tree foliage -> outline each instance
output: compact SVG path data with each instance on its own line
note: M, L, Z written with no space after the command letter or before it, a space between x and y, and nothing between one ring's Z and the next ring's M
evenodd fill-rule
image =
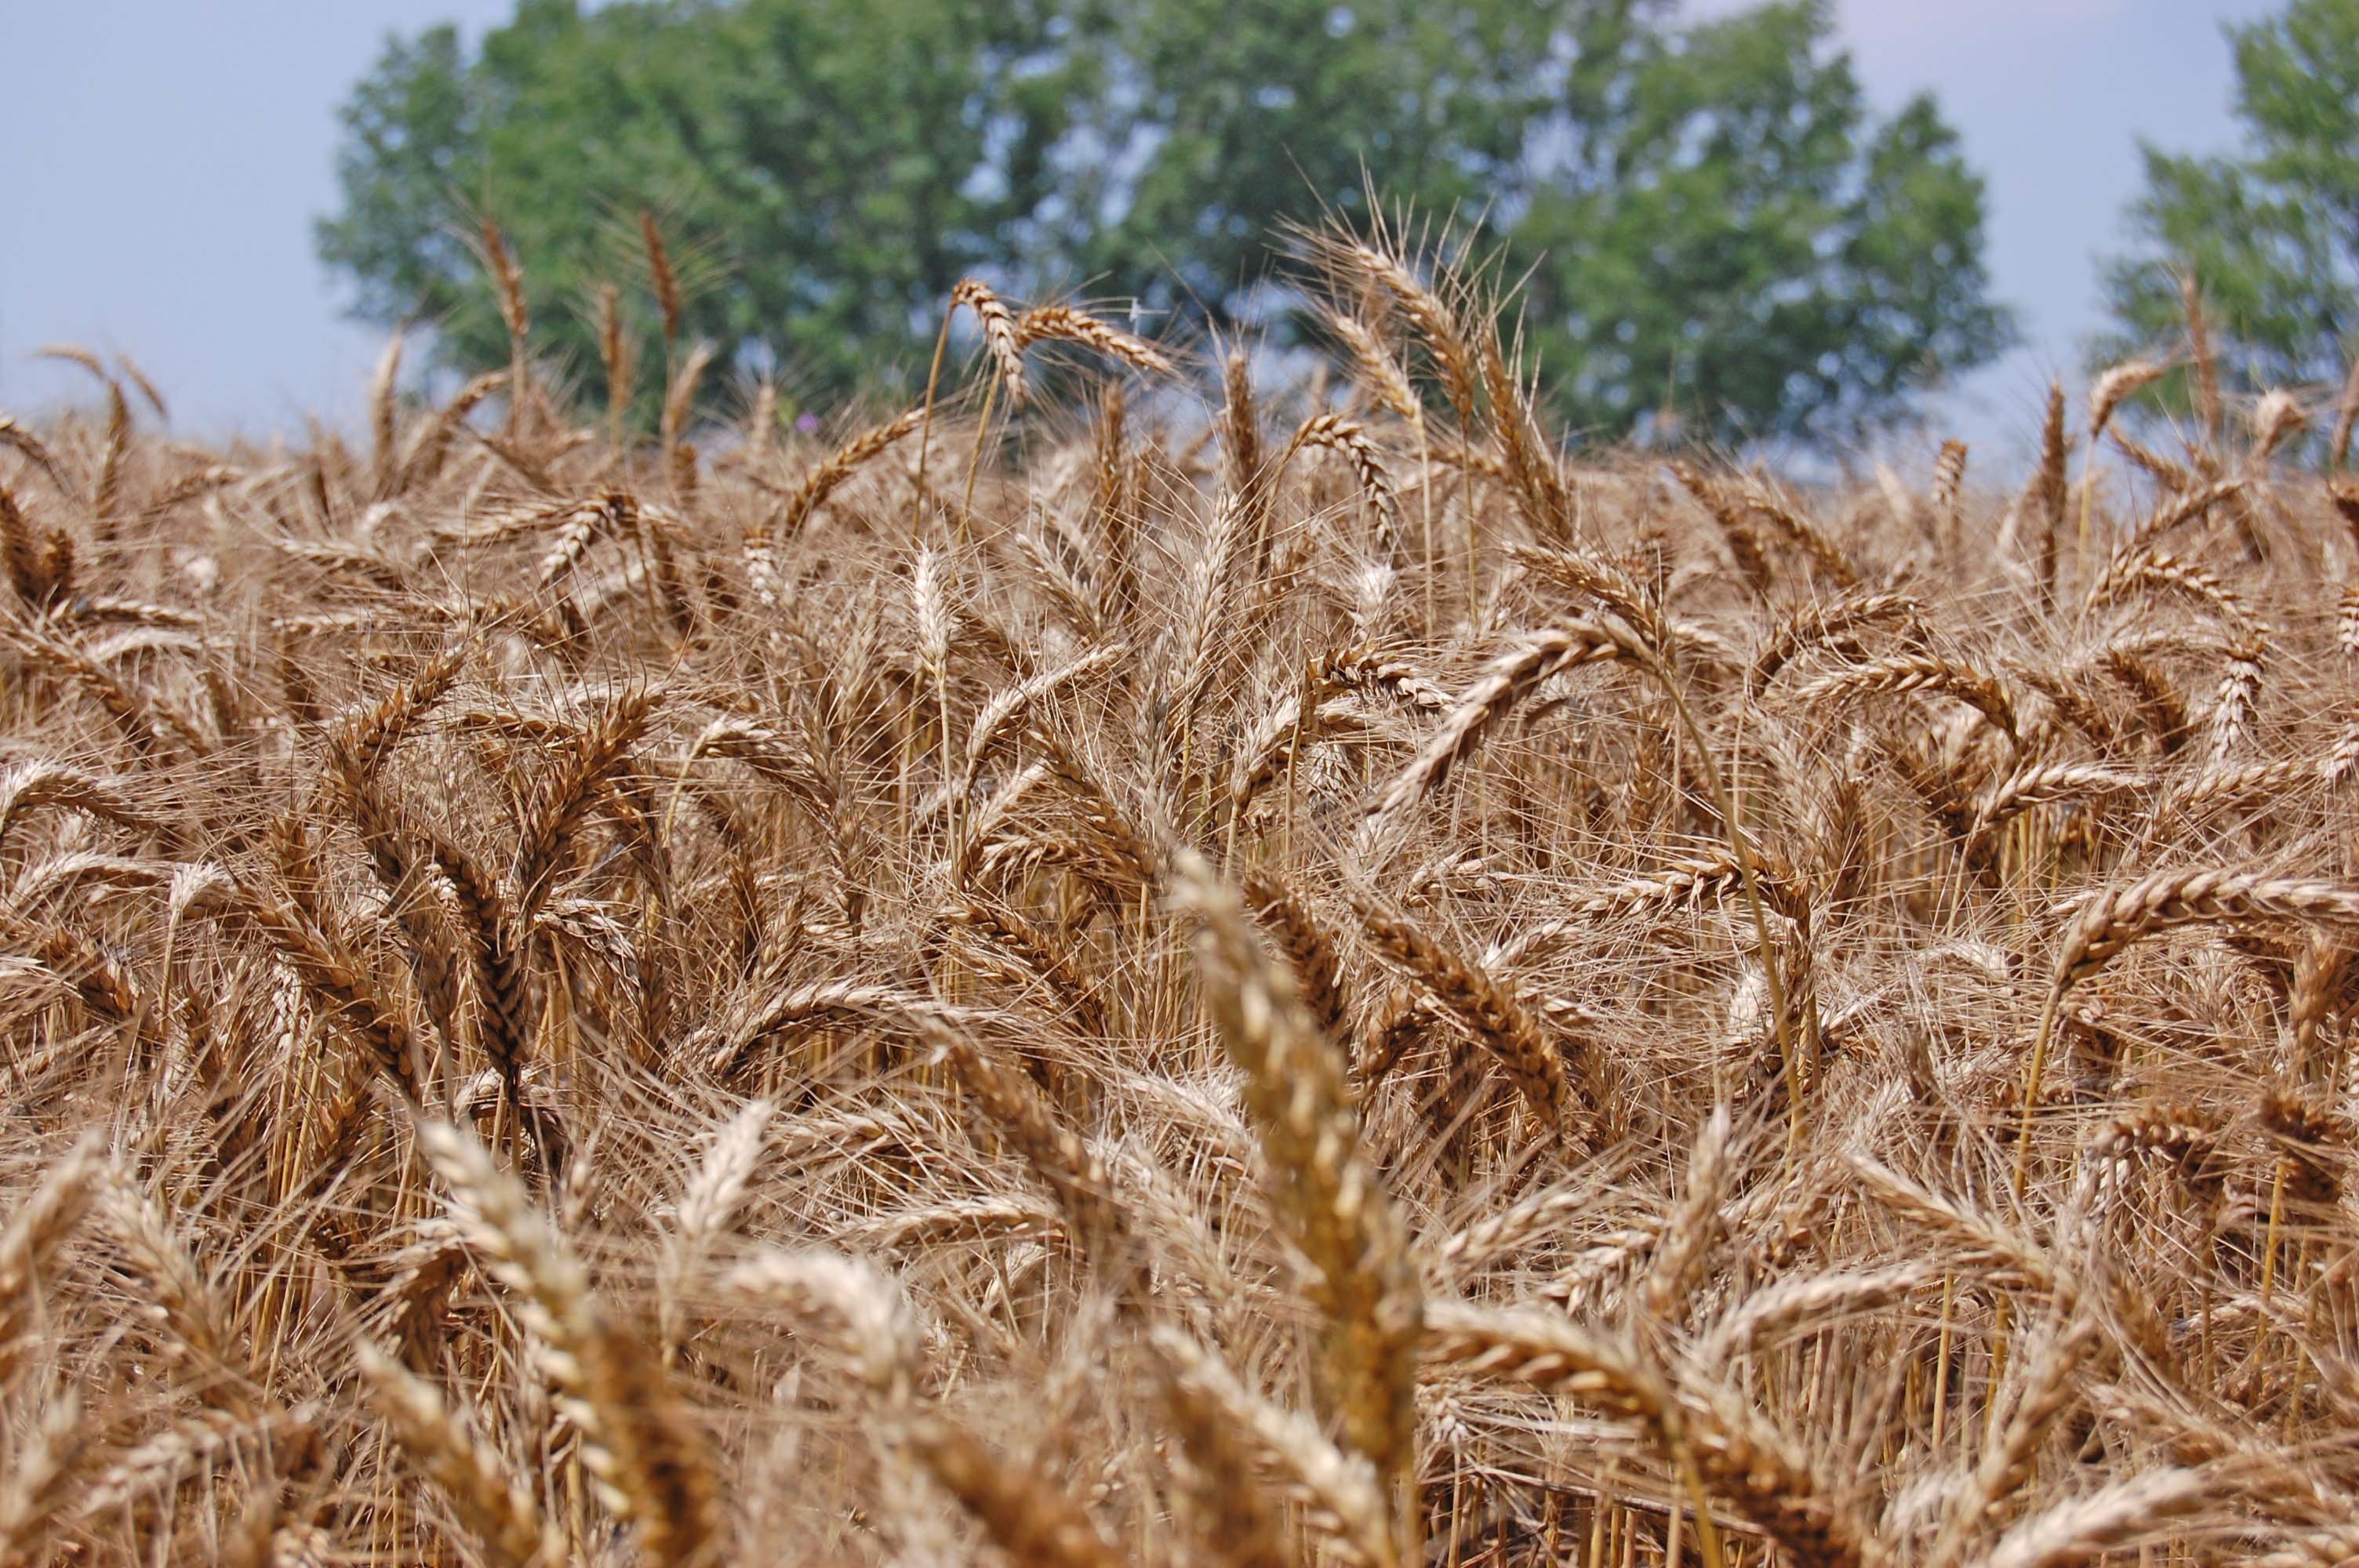
M600 282L634 276L637 211L648 208L711 266L686 328L713 342L723 367L777 363L786 382L814 395L920 378L945 296L970 271L1026 296L1074 292L1137 298L1159 323L1280 330L1282 222L1329 215L1366 222L1371 189L1447 222L1461 243L1496 250L1495 276L1515 286L1559 412L1603 436L1627 434L1667 407L1693 433L1726 438L1842 435L1904 414L1911 392L1991 357L2008 337L1982 268L1984 189L1930 102L1874 121L1821 4L1797 0L1687 29L1657 0L1025 0L980 7L950 0L632 0L583 11L567 0L531 0L471 52L448 27L394 41L345 107L342 210L319 225L322 257L353 280L363 314L434 319L442 353L467 366L505 360L499 320L466 240L479 214L495 216L526 262L540 333L593 375L589 300Z
M2143 146L2146 188L2127 214L2136 246L2106 266L2106 297L2120 330L2092 347L2101 363L2140 350L2175 345L2182 330L2181 277L2193 274L2225 380L2246 390L2341 381L2359 328L2359 0L2296 0L2277 16L2225 27L2238 76L2234 107L2245 131L2245 146L2227 156L2182 156ZM2158 389L2166 398L2182 402L2186 390L2177 377Z
M1711 435L1841 434L1891 419L1914 392L1987 360L2009 341L2009 319L1988 302L1981 253L1984 191L1930 101L1918 97L1888 122L1872 125L1848 58L1825 53L1826 19L1812 5L1775 5L1675 36L1634 29L1592 101L1597 111L1568 126L1571 151L1536 181L1528 214L1513 231L1516 246L1546 256L1528 286L1538 347L1566 382L1567 411L1613 434L1627 429L1652 409L1705 417Z
M527 265L529 291L577 362L594 367L587 299L599 282L636 272L637 211L652 207L673 233L718 251L726 281L688 299L685 329L715 341L724 362L773 355L815 389L851 386L901 350L962 273L1003 259L1019 224L1047 200L1046 150L1062 131L1060 86L1020 73L1046 36L1042 16L1020 4L976 6L950 0L756 0L746 5L618 4L582 14L568 0L530 0L471 58L448 27L392 45L344 109L343 211L319 226L321 255L360 284L362 308L379 319L416 312L437 319L446 352L469 366L505 360L499 316L465 243L478 214L496 217Z

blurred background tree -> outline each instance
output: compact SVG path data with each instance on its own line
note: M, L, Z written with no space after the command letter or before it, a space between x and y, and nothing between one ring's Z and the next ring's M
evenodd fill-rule
M1919 96L1886 123L1872 123L1848 58L1827 50L1829 18L1818 5L1775 5L1678 34L1630 26L1573 81L1510 248L1536 262L1527 290L1534 333L1567 416L1613 437L1660 415L1702 420L1708 438L1851 437L1904 416L1916 395L1993 357L2012 341L2010 318L1989 301L1983 261L1984 190L1930 100Z
M2181 279L2192 273L2224 382L2245 391L2341 382L2359 330L2359 0L2296 0L2275 17L2225 27L2238 79L2235 109L2247 132L2245 148L2228 156L2178 156L2144 145L2146 190L2128 211L2135 249L2105 265L2105 295L2121 330L2092 345L2093 363L2112 363L2139 352L2169 352L2185 341ZM2190 391L2182 372L2156 385L2154 396L2174 412L2188 408Z
M1516 287L1559 414L1599 436L1840 438L1907 416L1913 394L1992 358L2010 339L1983 269L1984 191L1930 101L1874 120L1818 0L1793 0L1690 27L1659 0L636 0L583 9L568 0L521 0L516 18L470 52L449 27L394 41L343 109L342 209L318 225L321 256L353 280L364 316L431 320L443 360L467 369L506 362L501 322L468 236L493 216L525 265L537 340L595 384L595 290L640 276L638 212L652 209L683 255L686 335L711 340L721 370L770 370L794 393L815 399L919 384L949 289L972 271L1018 295L1137 298L1150 330L1286 329L1282 224L1287 219L1369 221L1368 192L1449 220L1462 242L1498 249L1495 276Z
M1048 6L935 0L754 0L746 5L618 4L582 12L570 0L522 0L514 22L487 35L472 57L447 26L394 42L346 105L338 166L344 206L317 229L321 257L356 282L361 312L378 320L430 318L442 356L467 370L506 363L505 330L471 241L481 217L495 218L524 267L540 348L559 347L583 375L596 378L594 291L601 283L646 277L637 213L650 210L682 254L684 335L712 340L722 369L776 361L790 384L814 394L847 391L908 353L961 275L1005 262L1051 197L1046 155L1065 131L1064 103L1082 93L1060 77L1082 63L1050 49Z

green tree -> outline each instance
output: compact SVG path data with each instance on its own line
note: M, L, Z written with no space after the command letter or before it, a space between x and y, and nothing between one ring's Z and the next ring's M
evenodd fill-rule
M571 0L528 0L469 58L449 27L393 43L343 110L342 210L317 226L321 257L357 284L360 312L379 320L429 317L443 357L470 368L506 362L504 329L470 243L478 215L495 217L525 266L538 348L561 347L584 375L597 371L592 299L598 284L636 275L637 211L657 209L675 242L716 248L724 282L689 298L683 330L716 342L724 369L750 359L777 359L796 385L832 393L877 379L917 337L962 275L1003 260L1016 224L1044 201L1045 150L1062 135L1063 85L1040 70L1048 13L1021 0L752 0L743 5L616 4L582 13Z
M2234 107L2245 131L2244 147L2224 156L2180 156L2143 145L2146 188L2127 213L2136 247L2105 266L2105 288L2119 330L2092 345L2097 364L2177 342L2183 325L2180 277L2190 270L2198 282L2225 380L2246 390L2340 380L2359 324L2359 0L2297 0L2277 17L2224 27L2238 75ZM2173 406L2186 406L2184 378L2175 377L2157 390Z
M1430 213L1483 212L1495 196L1517 189L1532 131L1555 104L1551 55L1625 5L1503 0L1270 0L1243 7L1225 0L1136 0L1098 7L1082 38L1107 89L1080 109L1089 135L1073 142L1068 175L1103 221L1064 236L1069 265L1142 292L1155 307L1223 320L1246 312L1254 288L1277 264L1281 221L1329 214L1360 220L1370 188Z
M1025 295L1072 290L1136 297L1176 326L1285 328L1281 223L1290 218L1365 220L1369 189L1456 223L1514 279L1561 412L1606 437L1628 434L1668 402L1691 431L1726 438L1838 435L1901 416L1909 392L1990 357L2007 338L1981 267L1983 191L1930 103L1873 124L1819 0L1791 0L1699 28L1677 28L1665 0L1048 0L982 6L944 0L631 0L582 11L568 0L529 0L472 56L447 28L394 43L346 106L342 210L320 226L321 254L359 285L359 308L374 318L433 317L444 355L468 366L505 360L498 321L465 241L470 210L496 214L526 264L538 314L592 373L584 300L600 279L628 276L629 216L648 204L722 262L727 282L699 298L688 324L733 363L776 357L788 381L817 395L919 376L945 296L961 275L977 271Z
M1559 373L1557 402L1571 418L1607 434L1627 431L1664 411L1717 438L1850 436L1903 415L1913 394L1989 360L2011 341L2011 319L1989 301L1982 260L1984 190L1930 99L1917 97L1887 122L1872 125L1847 56L1828 51L1829 18L1819 5L1775 5L1673 36L1631 28L1610 71L1595 70L1597 113L1568 127L1563 152L1536 174L1527 214L1511 231L1516 246L1545 256L1528 283L1529 319L1544 358Z

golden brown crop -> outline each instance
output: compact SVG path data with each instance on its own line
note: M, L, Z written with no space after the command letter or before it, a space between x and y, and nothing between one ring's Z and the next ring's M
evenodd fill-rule
M945 1562L2049 1568L2098 1559L2337 1563L2359 1542L2359 1217L2352 1208L2359 573L2349 495L2294 466L2304 405L2274 395L2228 418L2193 325L2205 418L2183 453L2150 452L2118 427L2142 364L2049 403L2034 472L1973 490L1951 442L1918 490L1813 491L1642 452L1568 452L1474 284L1356 239L1310 246L1350 380L1319 394L1256 384L1245 350L1188 357L1077 310L960 286L982 368L816 439L781 428L767 388L734 428L690 427L705 352L672 344L659 441L621 442L627 406L571 407L533 352L520 258L484 227L514 359L440 404L402 401L396 347L374 381L364 441L200 451L149 434L113 382L96 415L0 426L0 1563ZM652 217L645 251L673 334L679 283Z

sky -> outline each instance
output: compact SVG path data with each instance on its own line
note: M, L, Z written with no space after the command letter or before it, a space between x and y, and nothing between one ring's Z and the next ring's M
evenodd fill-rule
M296 430L309 415L348 425L357 416L382 335L342 316L347 296L313 256L310 222L334 204L335 109L393 33L454 19L473 38L510 14L510 0L86 0L71 5L6 0L7 81L0 95L0 143L14 149L0 232L0 411L26 415L82 392L78 371L34 357L39 346L62 341L132 354L168 396L178 433L197 438ZM1839 31L1874 102L1888 110L1921 90L1933 92L1991 188L1990 263L1996 296L2020 310L2025 347L1976 375L1939 415L1967 438L2017 442L2033 426L2049 376L2075 372L2081 341L2102 324L2094 258L2121 243L2121 211L2139 184L2138 137L2178 150L2221 150L2233 145L2232 70L2219 24L2275 12L2269 0L1838 0ZM1692 16L1742 8L1743 0L1688 0Z

